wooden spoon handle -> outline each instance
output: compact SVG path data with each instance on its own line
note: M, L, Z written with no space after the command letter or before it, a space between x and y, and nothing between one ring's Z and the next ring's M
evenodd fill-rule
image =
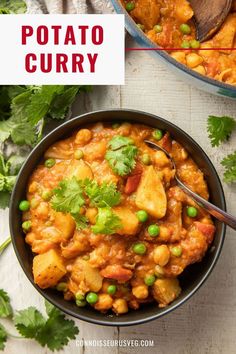
M203 41L211 38L220 27L224 21L228 14L231 8L232 4L232 0L189 0L194 12L194 18L197 30L197 39L202 42Z

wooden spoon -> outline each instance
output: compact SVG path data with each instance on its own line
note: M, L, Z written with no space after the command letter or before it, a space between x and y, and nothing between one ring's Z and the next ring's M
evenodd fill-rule
M196 25L197 33L197 39L201 42L210 39L220 27L226 18L231 8L232 4L232 0L189 0L194 12L194 20Z

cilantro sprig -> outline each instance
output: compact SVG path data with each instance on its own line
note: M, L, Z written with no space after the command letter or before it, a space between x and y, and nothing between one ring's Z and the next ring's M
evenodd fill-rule
M116 231L122 227L121 221L119 217L113 212L111 208L107 207L103 208L98 208L98 215L96 220L96 224L92 227L92 231L96 234L106 234L110 235L116 233Z
M137 155L138 151L137 147L134 145L134 141L130 138L117 135L110 140L108 144L108 149L106 153L105 157L109 165L115 173L121 176L128 175L134 168L136 164L136 160L135 159Z
M113 182L108 184L104 181L100 186L97 181L93 180L86 179L84 183L85 187L85 192L89 198L92 205L92 206L99 207L104 207L108 206L112 207L118 205L120 202L121 195L116 186Z
M212 147L218 146L223 142L227 141L230 137L232 133L236 126L236 122L233 118L225 116L221 117L213 116L209 116L208 119L207 129L209 134L209 138L211 142Z
M0 350L4 350L7 339L11 337L18 338L31 338L38 342L42 347L46 347L53 351L57 351L63 349L68 344L71 339L75 339L79 331L73 320L67 319L64 314L52 305L45 301L45 305L47 316L46 317L34 307L29 307L23 310L17 311L12 318L13 323L21 337L17 337L9 333L1 323L0 326ZM4 290L0 289L0 317L12 317L13 313L8 294Z
M224 177L224 181L227 183L229 183L236 182L236 151L232 154L230 154L222 160L221 164L225 167Z
M210 116L208 118L208 123L207 127L209 134L209 138L211 142L212 147L218 146L222 143L230 139L232 133L236 127L236 120L233 118L225 116L222 117ZM230 154L223 159L220 164L225 167L224 176L224 182L229 183L236 182L236 150L234 153Z

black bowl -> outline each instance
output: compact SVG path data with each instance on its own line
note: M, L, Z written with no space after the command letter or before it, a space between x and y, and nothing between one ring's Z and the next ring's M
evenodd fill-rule
M214 267L219 256L224 241L225 231L225 225L217 221L216 224L216 234L212 245L202 262L188 267L180 277L182 292L178 299L165 308L160 308L155 304L143 305L140 310L135 311L131 310L129 313L119 316L108 314L102 314L94 310L92 307L78 308L74 302L68 302L63 299L62 294L52 289L41 290L33 281L32 270L32 253L29 247L25 242L21 226L21 213L18 208L19 202L25 198L25 193L29 177L34 169L42 158L44 152L55 142L69 135L75 130L89 123L99 122L120 121L127 121L139 123L143 123L147 125L169 131L174 138L181 143L192 156L205 175L207 180L211 196L211 201L225 211L225 200L222 186L216 171L208 157L198 144L188 135L175 125L163 119L153 115L138 111L128 110L110 110L89 113L75 118L63 124L48 135L36 146L29 156L19 174L12 196L10 206L10 227L14 248L18 259L26 275L34 286L46 299L66 313L85 321L101 325L118 326L122 326L135 325L159 318L173 310L189 299L204 282Z

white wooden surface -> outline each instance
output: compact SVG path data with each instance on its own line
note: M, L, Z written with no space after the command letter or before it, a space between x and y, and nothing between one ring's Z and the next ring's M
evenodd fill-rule
M145 352L162 354L194 354L203 353L218 354L222 353L226 354L236 353L236 235L233 231L228 230L222 254L218 263L209 279L193 298L180 308L167 316L148 324L120 329L116 328L100 327L80 321L76 321L80 329L79 339L152 339L155 343L155 348L144 348ZM219 149L212 149L207 138L206 123L208 114L236 116L236 102L207 94L189 86L167 70L164 66L144 52L133 52L127 54L126 63L126 85L122 87L95 87L92 93L86 96L81 96L73 109L74 115L93 110L107 108L132 108L154 113L172 121L193 136L205 150L211 158L222 177L222 170L219 163L223 156L236 149L235 135L230 142ZM10 294L14 308L19 309L33 305L43 309L43 299L36 291L29 282L21 269L11 246L0 258L0 288L6 289ZM144 349L127 347L111 348L76 347L75 342L71 342L62 353L73 354L77 353L96 354L118 353L122 354L134 352L141 353ZM50 352L29 340L9 340L5 352L9 354L41 354ZM8 222L8 211L0 211L0 243L9 235ZM228 210L236 214L235 188L224 185L227 200Z

